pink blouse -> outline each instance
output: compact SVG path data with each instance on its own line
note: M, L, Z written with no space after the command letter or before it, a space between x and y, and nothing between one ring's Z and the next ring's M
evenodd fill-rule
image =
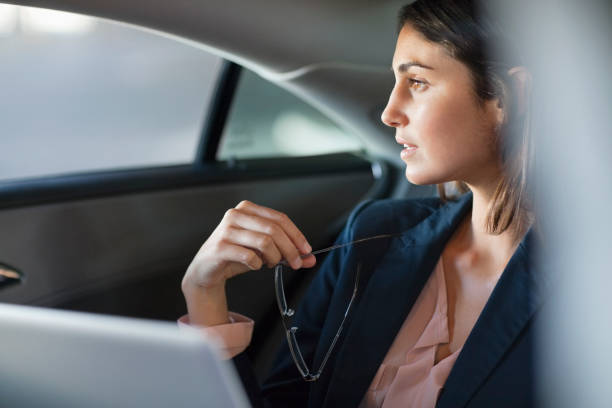
M403 324L375 376L361 403L359 408L370 408L377 407L388 408L404 406L423 407L434 407L441 390L459 353L461 348L434 365L438 345L449 343L449 335L447 311L447 292L443 264L440 259Z
M360 408L390 408L407 406L424 407L434 407L441 390L461 349L434 364L436 352L439 344L449 343L446 282L442 263L440 259L399 331L361 402ZM230 313L231 323L204 328L206 334L216 336L224 346L225 354L230 358L242 352L250 343L254 323L251 319L235 313ZM179 319L179 324L190 324L186 315Z

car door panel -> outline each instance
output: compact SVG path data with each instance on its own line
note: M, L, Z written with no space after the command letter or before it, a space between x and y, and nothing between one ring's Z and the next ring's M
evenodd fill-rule
M89 199L0 210L0 224L5 232L0 238L0 260L23 270L26 275L26 283L0 291L0 300L8 302L53 306L64 303L103 284L108 285L153 276L167 269L169 265L178 265L191 258L227 210L244 198L287 212L314 244L328 233L329 226L360 200L372 185L373 175L368 171L339 175L326 175L241 182ZM311 210L314 203L326 203L319 206L315 218Z

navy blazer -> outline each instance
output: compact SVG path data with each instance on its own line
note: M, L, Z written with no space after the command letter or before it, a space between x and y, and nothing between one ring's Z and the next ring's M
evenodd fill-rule
M356 239L387 233L398 234L391 238L374 240L331 252L321 267L296 313L295 324L299 329L297 336L303 355L312 371L318 368L341 322L354 287L354 274L358 263L362 265L356 300L347 318L343 332L319 380L315 382L305 382L297 371L285 340L270 376L263 386L259 388L244 352L236 357L234 361L254 407L354 407L358 406L404 321L433 270L448 240L471 207L472 196L469 192L458 200L442 204L439 199L397 200L368 201L361 204L354 210L337 242L349 242ZM547 291L548 280L543 273L536 273L531 265L535 235L531 229L521 242L507 265L455 362L437 402L437 407L527 407L535 405L534 382L534 319Z

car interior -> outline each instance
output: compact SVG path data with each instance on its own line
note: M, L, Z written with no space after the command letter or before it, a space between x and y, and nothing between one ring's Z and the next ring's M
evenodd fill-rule
M104 24L156 37L209 56L209 86L194 97L209 101L204 111L197 111L189 123L194 141L191 157L178 164L140 164L139 160L96 168L91 160L79 168L4 174L0 186L0 261L23 273L23 279L4 279L0 294L0 302L172 321L187 312L180 288L181 279L193 256L227 210L245 199L287 213L316 249L331 245L352 208L363 200L391 197L420 197L434 194L433 188L412 186L404 178L393 131L381 124L380 117L394 80L390 67L395 38L395 15L403 1L311 1L307 2L265 1L148 2L49 0L9 2L17 5L93 16ZM256 320L253 342L248 351L259 375L264 375L282 335L274 293L272 271L267 269L233 278L228 284L229 308ZM111 139L102 101L88 101L96 115L85 116L82 132L64 147L65 162L84 154L79 149L94 133L115 145L138 144L138 157L150 155L147 138L135 135L132 143L130 129L162 134L165 130L153 127L155 116L170 116L183 114L172 99L160 97L158 114L141 115L136 124L126 124L120 140ZM279 107L298 104L321 126L334 127L334 132L303 131L299 120L274 125L282 143L294 143L291 153L270 148L270 126L275 114L259 108L275 98ZM285 277L290 302L296 304L317 268ZM40 122L70 124L76 116L49 118L42 113L52 103L41 90L46 79L44 69L36 74L40 94L29 95L41 100ZM118 31L110 32L115 54L130 41ZM166 59L168 76L182 76L182 63ZM61 131L48 126L40 131L49 143L62 137ZM14 154L20 165L27 161L32 146L25 143ZM136 81L155 62L144 59L132 81ZM81 104L87 95L74 96L71 88L66 103ZM346 140L337 147L326 149L327 139ZM27 136L28 127L15 128L15 139ZM255 128L244 119L253 116L263 118ZM85 76L78 87L89 86L85 71L71 76ZM56 53L44 65L48 67L63 54ZM24 99L24 108L37 103ZM59 70L69 70L58 61Z
M0 302L174 322L187 311L179 284L190 261L228 209L245 199L287 213L316 250L332 244L354 206L366 199L428 197L436 194L435 187L407 183L393 131L379 121L394 80L390 67L395 44L397 12L406 0L260 0L150 1L93 0L0 0L0 83L4 98L0 98L0 133ZM551 303L557 314L546 315L544 362L551 370L541 383L552 407L610 406L609 357L602 353L612 340L609 322L609 205L611 80L609 1L494 1L512 22L517 40L526 46L537 87L532 105L541 107L532 118L538 153L539 215L550 242L552 258L544 258L561 277L557 296ZM284 335L274 293L273 271L264 269L230 279L227 288L230 309L256 320L252 343L246 350L262 380ZM284 276L288 304L297 305L317 268Z

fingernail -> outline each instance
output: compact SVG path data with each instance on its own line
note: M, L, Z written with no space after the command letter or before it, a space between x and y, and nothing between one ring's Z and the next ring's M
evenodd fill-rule
M303 251L307 254L311 252L312 252L312 247L307 243L305 243L302 247Z
M300 257L297 257L292 263L292 267L295 269L300 269L302 266L302 261Z

